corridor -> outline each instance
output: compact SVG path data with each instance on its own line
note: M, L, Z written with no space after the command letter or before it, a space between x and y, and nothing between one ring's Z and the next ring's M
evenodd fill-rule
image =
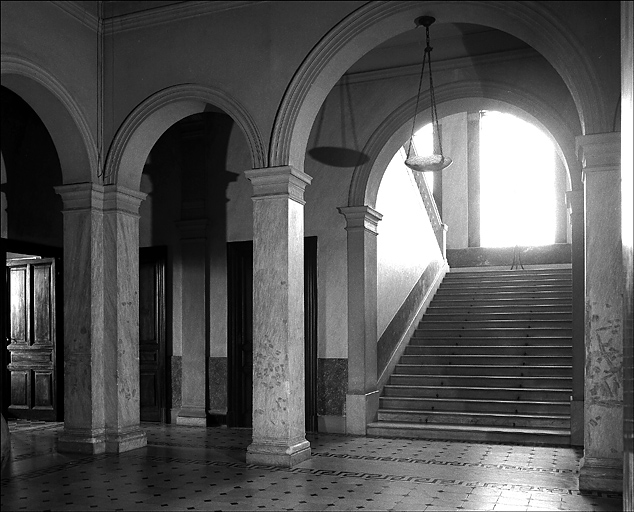
M60 423L19 423L11 420L12 453L10 463L2 470L1 503L2 511L35 510L352 510L583 510L616 511L622 509L622 495L613 493L578 490L578 473L582 451L574 448L524 446L484 443L375 438L327 434L307 434L313 452L311 458L292 469L249 464L245 463L245 451L251 439L250 429L206 428L144 423L148 441L147 447L125 453L90 456L57 453L55 443L64 426Z

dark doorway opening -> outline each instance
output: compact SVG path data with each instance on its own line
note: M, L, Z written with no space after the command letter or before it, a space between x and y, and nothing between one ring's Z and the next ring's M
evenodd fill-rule
M229 427L252 427L253 347L253 241L227 243L228 287L228 356L229 360L228 391L229 398L227 421ZM305 354L305 396L306 432L317 432L317 414L317 237L306 237L304 251L305 270L304 275Z
M140 248L139 283L139 365L140 387L140 420L146 422L166 422L167 414L166 385L167 381L165 358L166 343L165 298L165 274L167 255L167 247L148 247Z

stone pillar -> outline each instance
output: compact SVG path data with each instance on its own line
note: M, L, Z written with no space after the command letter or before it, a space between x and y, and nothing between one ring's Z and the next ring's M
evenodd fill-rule
M571 413L571 444L575 446L583 446L584 442L584 381L585 359L585 282L584 219L584 194L583 190L566 191L566 201L570 217L572 236L572 247L571 251L572 263L572 364L573 371L572 380Z
M253 186L254 225L253 300L253 440L247 451L246 462L291 467L310 457L310 446L305 436L304 313L304 188L312 181L311 177L289 166L252 170L245 173Z
M64 206L64 431L58 440L58 451L86 453L121 452L145 446L146 436L139 426L138 278L138 208L145 194L117 187L85 183L57 187L56 192L61 195Z
M375 420L379 404L379 394L377 388L377 227L382 215L369 206L352 206L339 208L340 213L346 217L348 274L348 392L346 396L346 432L350 434L365 435L367 423Z
M585 192L585 266L586 270L585 293L586 306L585 331L585 393L584 414L585 418L584 455L579 477L579 489L592 490L621 491L623 466L623 347L622 328L623 320L622 297L623 275L620 224L620 133L607 133L577 137L577 152L582 163Z
M146 446L147 442L145 432L140 429L139 323L139 207L146 194L114 185L106 185L104 189L104 237L103 241L104 259L104 363L106 452L122 452Z
M58 439L58 451L96 454L106 452L106 442L104 371L104 291L103 210L104 187L89 183L57 186L56 191L63 199L64 259L63 263L64 301L64 430Z
M175 422L180 425L200 426L205 427L207 423L207 368L206 363L208 356L207 344L206 309L206 254L207 241L206 236L207 220L198 218L180 221L178 225L181 233L182 275L182 367L181 396L182 404Z

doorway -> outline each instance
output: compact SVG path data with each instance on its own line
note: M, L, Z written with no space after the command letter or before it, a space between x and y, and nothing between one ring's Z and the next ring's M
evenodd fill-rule
M4 270L1 294L2 298L1 329L5 340L2 352L2 411L7 419L11 418L38 421L63 421L63 336L62 250L30 243L3 240L4 249L1 254Z
M229 427L252 427L253 349L253 240L227 243L228 289L228 364L229 368L228 383L228 406L227 423ZM304 299L305 331L305 392L306 432L317 432L317 237L306 237L304 251Z
M167 247L148 247L139 249L140 262L139 269L139 367L140 389L140 420L146 422L158 422L165 423L167 418L165 350L166 342L165 299L165 273L167 254Z

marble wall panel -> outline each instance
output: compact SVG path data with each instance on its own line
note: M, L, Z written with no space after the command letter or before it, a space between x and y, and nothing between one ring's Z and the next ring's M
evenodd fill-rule
M209 409L212 414L226 414L228 402L227 387L228 365L228 359L225 357L211 357L208 359L209 391Z
M171 362L170 366L171 370L171 407L178 410L182 405L182 356L171 356Z
M343 416L345 413L345 408L348 377L348 359L344 358L319 358L317 370L318 371L317 394L318 392L317 405L318 416Z

